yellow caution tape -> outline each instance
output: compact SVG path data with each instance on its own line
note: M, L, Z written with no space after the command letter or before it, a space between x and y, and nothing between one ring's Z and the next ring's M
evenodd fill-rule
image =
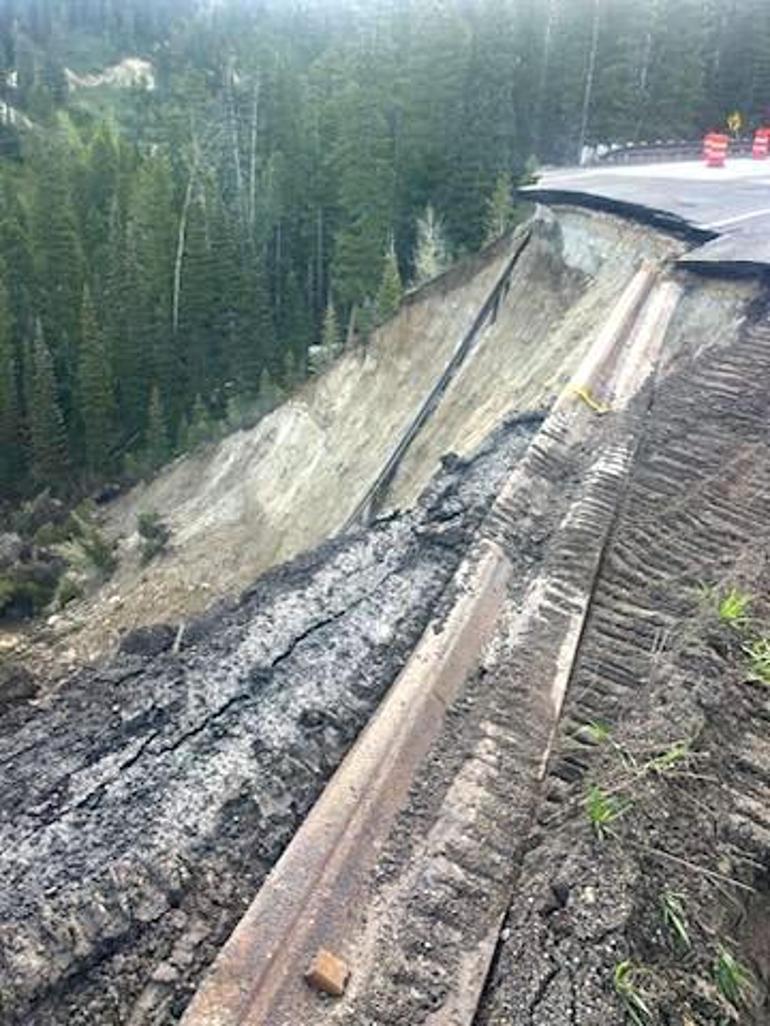
M586 386L574 386L571 391L575 395L584 401L588 407L598 414L604 414L611 411L611 406L605 404L595 399L591 394Z

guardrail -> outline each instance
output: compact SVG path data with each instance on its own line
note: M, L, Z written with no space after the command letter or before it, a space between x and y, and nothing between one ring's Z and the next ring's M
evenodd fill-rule
M653 163L658 161L697 160L701 158L703 151L703 141L682 140L678 141L664 141L632 143L611 148L604 153L595 155L588 163L602 165L610 165L644 163ZM752 139L748 138L730 140L729 156L750 156L752 149Z

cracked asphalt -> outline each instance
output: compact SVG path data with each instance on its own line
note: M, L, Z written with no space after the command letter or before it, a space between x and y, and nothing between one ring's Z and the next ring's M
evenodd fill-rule
M237 601L216 607L187 628L180 650L174 653L175 624L130 636L117 660L67 680L42 704L16 706L0 722L0 1020L7 1026L107 1026L173 1023L177 1021L201 975L405 661L432 616L487 507L538 425L505 425L471 461L448 459L414 511L379 521L371 529L341 538L263 577Z

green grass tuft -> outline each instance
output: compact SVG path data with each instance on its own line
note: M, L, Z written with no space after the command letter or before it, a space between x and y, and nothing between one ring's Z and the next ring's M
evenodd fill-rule
M731 952L722 946L720 946L713 968L714 979L717 987L724 998L737 1009L745 1002L752 988L752 976L750 971L735 958Z
M733 586L727 593L718 597L717 611L719 617L722 622L736 629L744 629L749 623L749 612L752 601L752 597L747 593L743 592Z
M624 800L608 794L595 785L591 785L586 798L586 811L593 830L599 840L604 840L610 831L610 825L627 811L632 805L629 799Z
M748 658L749 666L749 680L770 686L770 638L759 638L744 647L744 651Z
M672 746L660 755L655 757L646 764L646 769L656 773L663 773L670 770L676 769L680 764L686 760L690 752L690 742L686 740L680 740L671 745Z
M691 947L686 915L684 894L665 889L661 896L661 910L664 923L678 944L687 949Z
M639 988L637 981L640 971L632 962L626 960L616 964L613 976L614 989L624 1004L626 1012L634 1026L646 1026L653 1021L652 1013L645 1001Z

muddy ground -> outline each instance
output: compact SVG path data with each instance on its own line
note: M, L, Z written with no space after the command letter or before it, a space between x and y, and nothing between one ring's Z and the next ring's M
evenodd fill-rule
M766 310L754 307L753 320L730 346L703 351L697 335L685 339L673 374L658 382L632 478L608 548L569 692L559 749L551 762L535 824L513 856L518 867L511 906L477 1026L611 1026L625 1022L673 1026L766 1025L770 1020L770 795L770 688L751 680L745 646L770 634L770 325ZM720 601L734 587L753 598L745 620L733 622L719 612ZM731 956L744 970L725 969ZM741 981L730 995L730 978Z
M503 427L471 462L449 458L415 511L332 543L259 580L239 601L221 605L187 628L179 652L174 654L175 624L128 636L118 659L70 679L42 703L17 703L0 719L0 990L3 1026L164 1024L176 1021L201 974L246 907L255 890L380 699L441 602L443 592L500 483L526 447L538 420Z

